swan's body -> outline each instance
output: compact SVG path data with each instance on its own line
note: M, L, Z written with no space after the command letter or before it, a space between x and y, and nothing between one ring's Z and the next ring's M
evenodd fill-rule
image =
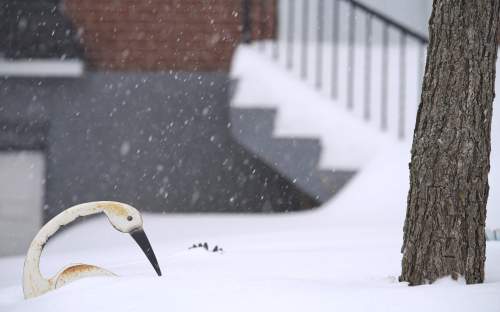
M53 277L49 279L44 278L41 273L39 267L40 258L44 246L50 237L62 226L69 224L79 217L100 213L105 213L113 227L121 232L130 233L142 249L146 254L158 274L161 275L161 272L149 242L142 229L143 222L140 213L133 207L122 203L105 201L80 204L67 209L56 216L43 226L33 240L29 248L24 265L23 278L23 292L26 299L41 295L49 291L60 287L69 282L83 277L99 275L115 275L104 269L91 265L81 264L71 265L65 268Z

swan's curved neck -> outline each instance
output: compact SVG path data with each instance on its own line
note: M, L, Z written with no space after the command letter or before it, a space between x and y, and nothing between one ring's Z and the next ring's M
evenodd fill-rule
M65 210L56 216L43 226L33 240L29 248L24 265L23 274L23 289L25 298L29 298L40 295L52 289L51 280L45 279L42 275L39 268L40 258L45 244L52 235L57 232L59 228L72 222L79 217L86 216L103 212L105 207L104 202L90 202L71 207Z

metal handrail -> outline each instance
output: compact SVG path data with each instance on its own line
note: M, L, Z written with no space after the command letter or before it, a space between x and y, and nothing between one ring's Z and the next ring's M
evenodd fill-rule
M381 21L388 25L389 25L414 38L420 41L424 44L428 44L428 39L426 36L416 32L407 27L388 16L373 9L355 0L341 0L349 3L355 7L355 8L359 9Z
M407 119L410 98L406 89L409 85L407 63L418 63L417 81L420 87L423 68L423 60L428 38L416 31L412 30L388 16L356 0L331 0L332 23L326 23L324 16L326 0L318 0L314 3L307 0L274 0L283 4L285 23L282 42L278 37L266 42L271 45L271 57L277 61L283 61L286 68L293 72L298 72L301 79L312 81L318 90L330 91L330 96L334 99L340 98L340 94L345 95L345 105L348 110L358 109L355 98L359 98L361 93L364 102L361 107L364 121L378 120L381 131L396 130L398 138L403 139L408 134ZM357 37L357 29L361 26L365 26L363 61L359 64L354 54ZM269 6L268 0L244 0L243 22L249 23L252 5ZM261 19L269 19L268 12L261 7L256 9L260 23L256 24L255 34L262 34L267 26ZM346 39L347 57L344 64L340 64L340 28L348 31ZM394 49L389 45L399 48L399 63L397 72L389 71L390 61L389 55ZM371 38L374 21L382 26L380 31L381 45L375 47ZM327 25L332 27L330 56L324 54L325 33ZM409 61L406 52L409 41L417 43L418 56ZM324 61L327 57L331 65L329 71L330 84L326 85L322 80L325 70ZM373 101L373 92L376 80L380 82L379 101ZM358 89L355 68L362 72L363 82ZM266 53L265 36L260 36L259 50ZM371 65L375 61L381 61L380 71L377 75ZM340 24L342 10L347 10L347 23ZM389 106L389 102L397 97L396 111ZM373 105L379 105L378 116L373 116ZM354 17L359 14L366 21L363 25ZM397 125L391 125L393 113L397 114ZM390 86L391 80L396 75L397 87ZM244 25L247 32L252 32L252 25ZM345 92L338 92L341 85L345 85ZM398 35L398 40L394 42L389 40ZM342 72L341 68L346 65L348 70ZM376 48L380 52L375 56L373 52ZM316 15L316 19L310 17L311 13ZM339 77L344 72L345 79ZM310 41L312 35L316 40ZM301 3L298 11L297 3ZM315 7L315 11L311 10L311 6ZM300 19L300 25L295 23ZM318 27L314 31L311 27Z
M382 22L395 28L416 39L420 41L424 44L428 44L428 38L424 35L417 32L409 28L392 18L382 13L377 11L362 3L356 0L339 0L350 3L354 8L361 10ZM252 0L242 0L242 31L243 41L247 43L251 41L251 9L253 4ZM262 6L265 1L260 1L259 5ZM277 1L279 0L272 0Z

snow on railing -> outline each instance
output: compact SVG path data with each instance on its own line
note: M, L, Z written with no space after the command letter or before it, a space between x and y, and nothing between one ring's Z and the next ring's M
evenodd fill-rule
M360 117L384 131L389 131L401 139L408 138L412 134L420 93L421 81L423 74L427 38L413 31L392 19L356 1L350 0L278 0L276 17L278 25L275 40L262 40L255 43L257 49L315 88ZM250 19L246 19L248 31L252 31L251 27L266 27L266 22L255 25L248 25ZM269 5L269 1L260 1L261 6ZM257 12L268 12L263 8ZM313 105L313 103L304 103L304 105ZM262 28L260 33L267 33Z

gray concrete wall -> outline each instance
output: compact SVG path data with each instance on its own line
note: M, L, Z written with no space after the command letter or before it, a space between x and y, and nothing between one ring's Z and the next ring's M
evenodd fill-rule
M50 217L73 204L95 200L117 200L127 202L142 210L164 212L251 212L288 210L292 207L307 208L314 206L315 202L294 188L293 184L283 178L232 140L228 126L229 119L228 90L229 80L225 73L175 73L169 74L111 73L91 72L78 79L35 79L13 78L0 80L0 116L15 121L18 116L31 116L26 124L36 124L39 119L48 120L46 143L41 145L47 156L46 204L45 217ZM39 112L30 115L28 111Z

